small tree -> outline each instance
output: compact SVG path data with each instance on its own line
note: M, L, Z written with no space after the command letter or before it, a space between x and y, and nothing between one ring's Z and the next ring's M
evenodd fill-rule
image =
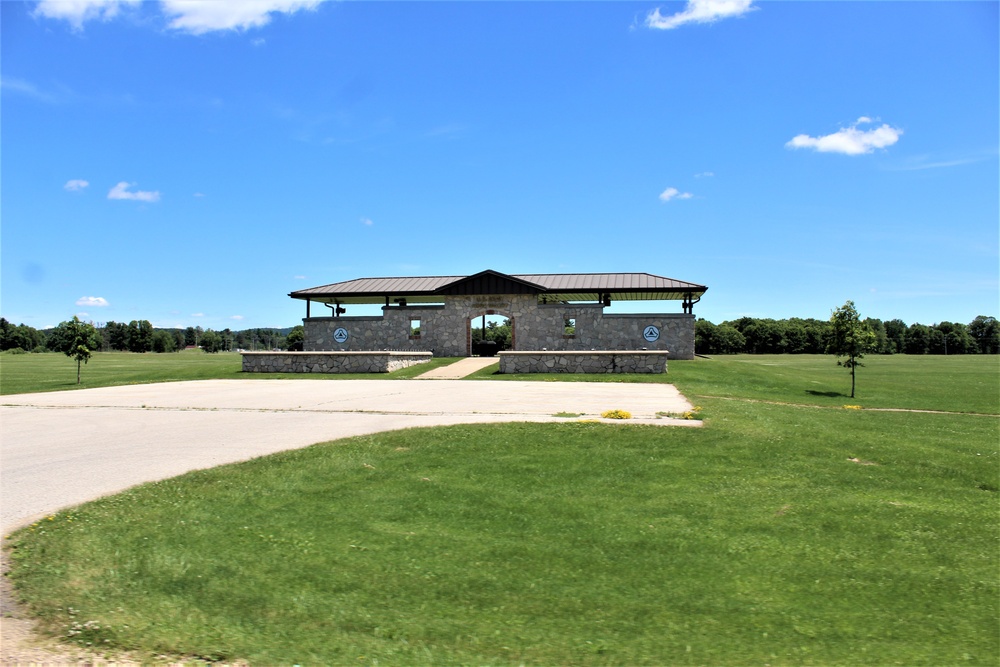
M289 333L286 337L286 346L289 351L303 351L304 347L304 329L303 325L296 325Z
M59 350L63 352L68 356L76 359L78 364L77 375L77 383L81 384L81 363L87 363L93 351L100 348L102 341L97 331L91 324L80 321L76 315L72 320L60 323L54 332L58 334Z
M852 379L851 398L855 398L855 385L856 367L863 366L860 360L865 354L874 350L877 343L876 334L866 322L862 322L852 300L848 300L844 305L836 309L831 317L832 329L828 352L835 354L838 358L837 365L842 366L849 369ZM848 357L842 361L840 357Z

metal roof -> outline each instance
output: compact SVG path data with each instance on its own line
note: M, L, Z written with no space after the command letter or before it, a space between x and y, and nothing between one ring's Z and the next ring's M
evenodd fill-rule
M346 304L379 303L405 298L408 303L441 303L445 294L483 294L534 293L549 302L572 301L601 301L606 295L613 300L698 300L708 288L702 285L646 273L531 274L508 275L488 270L471 276L396 277L362 278L295 291L288 295L293 298L321 302Z

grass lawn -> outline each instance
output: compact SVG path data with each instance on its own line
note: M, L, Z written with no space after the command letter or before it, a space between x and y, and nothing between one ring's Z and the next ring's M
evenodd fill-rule
M856 398L850 398L850 376L848 371L836 365L834 357L829 355L722 355L707 359L701 358L691 361L669 361L667 375L638 374L634 375L544 374L498 375L498 366L490 366L475 373L471 379L507 380L637 382L668 382L680 386L688 397L745 398L766 401L834 407L848 404L871 408L898 408L993 414L1000 412L1000 355L948 356L918 356L902 355L865 357L866 366L857 369Z
M325 374L321 375L242 373L242 355L234 352L208 354L200 350L188 350L183 352L160 354L139 354L123 352L98 352L82 369L81 385L76 384L76 361L62 354L56 353L30 354L0 354L0 395L79 389L134 384L207 379L287 379L307 377L311 379L348 379L360 377L371 379L385 378L405 379L435 367L455 362L458 358L435 358L429 362L388 374L341 375Z
M842 397L850 377L828 357L741 357L671 363L668 379L705 408L703 429L583 423L482 425L408 430L338 441L149 484L53 516L10 537L12 577L25 602L49 632L71 641L139 652L267 664L686 665L921 665L996 664L1000 651L1000 545L998 539L1000 420L995 416L842 409L843 404L1000 413L996 358L883 358L860 370L857 401Z

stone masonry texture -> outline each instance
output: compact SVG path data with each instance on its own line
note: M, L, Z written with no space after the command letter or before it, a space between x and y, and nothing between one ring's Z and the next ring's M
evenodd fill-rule
M540 304L535 295L485 295L481 296L449 296L443 305L384 306L382 316L313 317L304 320L306 351L426 351L438 356L467 356L471 354L469 323L476 327L482 314L497 315L512 319L513 349L519 351L668 351L668 359L694 359L694 314L605 314L601 304ZM564 336L564 324L567 319L575 320L575 336ZM652 341L643 336L650 327L655 327L659 337ZM419 336L410 336L412 325L419 327Z
M426 352L409 354L381 352L371 353L317 352L243 352L242 372L289 373L387 373L431 360L432 355Z
M591 352L534 352L499 352L500 372L505 373L665 373L667 369L667 352L633 352L621 351Z

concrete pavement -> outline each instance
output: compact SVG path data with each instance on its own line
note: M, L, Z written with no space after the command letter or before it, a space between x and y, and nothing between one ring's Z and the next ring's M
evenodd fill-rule
M495 357L468 357L451 364L434 369L415 377L414 379L459 379L464 378L473 373L494 364L498 364L500 360Z
M4 533L46 514L142 483L328 440L404 428L464 423L519 421L545 422L568 421L555 413L575 413L582 419L596 419L605 410L620 409L633 413L632 423L693 426L701 422L658 418L656 413L681 413L692 406L673 386L662 384L439 380L432 382L373 380L215 380L126 386L51 393L0 396L0 522Z

